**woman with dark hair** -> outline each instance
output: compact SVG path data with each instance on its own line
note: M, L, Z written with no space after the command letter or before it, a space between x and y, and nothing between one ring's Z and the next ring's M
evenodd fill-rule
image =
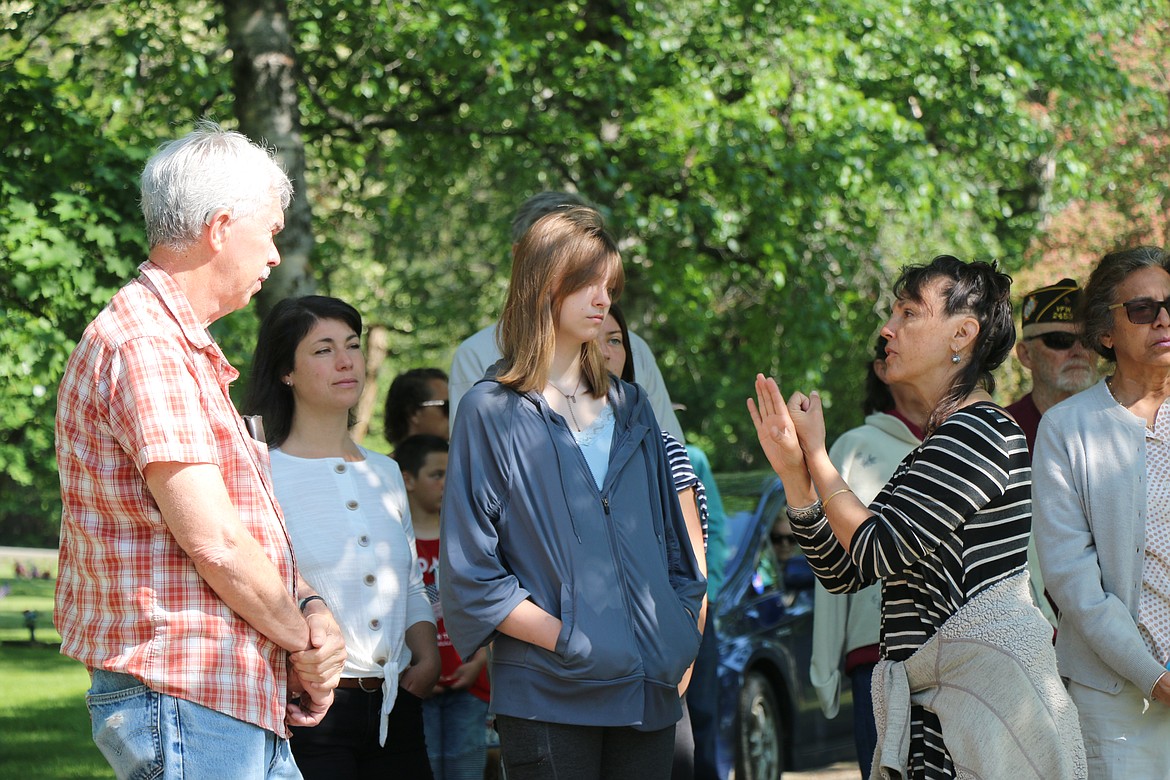
M820 395L792 394L786 407L774 379L757 376L757 399L747 401L762 447L785 487L793 528L820 582L832 593L850 593L881 580L881 659L872 678L878 737L871 777L943 778L966 772L975 777L1052 779L1085 776L1084 752L1075 711L1057 675L1049 625L1031 599L1026 568L1031 515L1029 457L1022 429L991 400L992 372L1010 354L1014 341L1009 277L984 262L965 263L944 254L926 265L907 267L894 285L895 308L880 333L886 340L886 381L902 385L929 414L923 443L908 454L869 507L856 498L828 457Z
M814 587L813 642L809 673L823 712L832 719L838 715L842 687L847 686L852 690L854 739L861 776L869 777L877 737L872 704L872 673L880 657L880 583L848 594L832 594L819 584ZM829 458L856 496L866 505L876 497L904 458L922 442L924 425L931 409L914 405L900 383L886 383L886 337L877 337L875 351L866 368L865 393L861 407L866 416L863 424L840 435L829 449Z
M425 367L410 369L395 377L387 393L384 410L385 436L393 449L409 436L421 434L449 438L449 425L448 378L445 372L438 368Z
M632 351L629 346L630 342L628 323L620 305L615 302L611 306L603 324L600 342L602 353L609 371L624 381L631 383L636 382L635 369Z
M292 728L291 750L305 778L432 777L423 734L421 699L429 696L441 670L433 614L425 594L402 476L394 460L360 447L350 438L351 412L361 396L365 375L360 316L353 307L335 298L310 296L279 301L261 324L245 406L248 413L261 415L267 432L275 488L301 573L331 607L344 635L347 657L332 707L317 728Z
M620 253L595 210L572 207L540 218L517 244L506 303L498 330L502 359L462 399L452 435L440 528L440 591L446 627L458 653L466 659L491 642L491 702L508 780L557 777L651 780L669 778L675 724L681 714L678 686L697 651L699 610L705 590L671 478L659 427L642 389L610 377L597 340L606 314L623 281Z
M1114 365L1110 376L1047 410L1041 419L1035 448L1034 481L1037 546L1046 587L1062 612L1055 647L1061 670L1079 712L1092 778L1170 778L1170 675L1166 672L1170 651L1170 402L1170 257L1157 247L1141 247L1104 255L1082 293L1083 342Z
M708 514L705 488L695 472L685 447L674 437L664 430L662 434L675 487L687 524L691 540L702 574L707 577L706 546L708 527ZM614 301L604 320L599 341L609 372L632 384L635 380L634 362L629 347L629 332L626 318L619 304ZM675 737L675 753L672 780L686 780L694 776L696 747L690 713L690 700L684 698L683 716L676 726ZM704 601L701 613L700 630L707 631L707 605ZM689 686L689 676L684 680L683 691Z

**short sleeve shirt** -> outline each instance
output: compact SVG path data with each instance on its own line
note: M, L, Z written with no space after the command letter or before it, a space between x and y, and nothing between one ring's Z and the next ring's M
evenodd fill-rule
M133 675L155 691L185 699L287 737L284 715L287 696L286 651L251 627L215 594L171 535L142 475L147 464L161 462L217 465L242 523L274 565L290 594L295 595L296 570L290 542L273 491L266 445L250 438L227 392L237 374L196 316L180 287L164 270L148 261L140 267L141 275L120 290L86 330L68 363L59 389L56 446L63 501L60 558L54 617L62 639L62 652L93 668Z

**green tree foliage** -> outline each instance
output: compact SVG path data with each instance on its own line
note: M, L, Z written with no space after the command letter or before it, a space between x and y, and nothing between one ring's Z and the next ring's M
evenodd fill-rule
M979 0L841 0L782 4L739 0L538 3L515 0L433 3L287 0L307 170L297 188L310 199L314 222L313 272L322 292L347 298L392 336L384 382L412 365L446 365L457 342L496 317L506 283L511 211L524 197L544 189L577 190L602 207L622 245L628 280L624 303L636 330L654 346L688 432L723 470L759 459L743 404L756 371L775 373L785 389L821 387L829 404L831 435L858 422L859 379L898 267L943 252L999 260L1015 271L1055 208L1110 179L1110 136L1137 96L1164 118L1166 91L1129 81L1106 48L1135 31L1142 17L1139 0L1050 0L1009 4ZM5 473L52 513L51 418L56 377L82 325L143 255L133 180L149 149L205 114L227 123L238 113L222 5L209 2L61 3L49 0L12 15L0 39L0 111L6 136L0 163L0 237L9 348L0 350L0 374L7 380L0 424ZM247 311L228 318L215 328L234 364L245 368L256 323ZM0 513L33 504L4 489ZM16 305L41 300L35 314Z
M777 373L786 387L823 387L832 405L832 428L856 423L859 377L897 268L942 252L998 260L1016 270L1056 194L1074 191L1085 174L1081 144L1058 144L1057 128L1073 126L1099 144L1134 91L1103 46L1137 23L1136 9L1114 3L850 2L779 4L726 1L711 3L493 3L354 7L348 3L292 5L307 90L306 132L319 154L311 186L338 223L319 234L318 263L327 288L359 298L362 309L395 331L398 366L425 359L443 363L454 342L492 319L501 298L508 215L519 200L539 189L577 189L604 208L623 243L635 327L655 347L677 400L688 405L683 424L724 469L755 456L742 404L756 370Z
M135 9L131 3L116 14L96 3L71 6L46 1L11 14L0 38L0 301L4 325L0 333L0 523L3 543L51 544L60 510L53 444L56 389L69 354L87 323L144 260L144 233L137 205L137 176L156 138L169 132L174 96L206 82L194 56L178 66L183 53L153 23L135 29L127 25ZM155 92L141 89L148 71L159 78Z
M129 274L141 234L131 216L135 201L125 195L139 163L102 137L92 118L75 110L66 94L70 88L33 69L25 73L0 68L0 238L0 300L4 325L0 333L0 384L4 389L0 415L0 508L13 542L38 541L46 520L58 516L53 458L53 422L57 384L72 345L95 310ZM80 170L90 171L87 177L77 177Z

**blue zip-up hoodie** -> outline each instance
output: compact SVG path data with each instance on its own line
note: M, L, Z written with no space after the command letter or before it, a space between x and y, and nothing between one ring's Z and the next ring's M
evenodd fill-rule
M600 491L568 426L538 392L518 393L497 383L491 369L488 378L474 386L461 401L452 436L441 517L440 590L446 628L460 657L469 657L480 647L493 642L491 712L514 717L589 726L633 726L645 731L666 728L681 717L677 685L696 654L700 638L696 619L705 590L669 471L663 440L643 389L615 379L607 396L616 420L608 470ZM496 627L526 598L564 622L554 653L498 632Z

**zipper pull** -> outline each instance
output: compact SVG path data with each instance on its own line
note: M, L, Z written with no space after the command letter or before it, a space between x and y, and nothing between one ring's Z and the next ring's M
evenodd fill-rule
M605 514L608 516L610 515L610 511L609 502L607 497L602 497L602 503Z

